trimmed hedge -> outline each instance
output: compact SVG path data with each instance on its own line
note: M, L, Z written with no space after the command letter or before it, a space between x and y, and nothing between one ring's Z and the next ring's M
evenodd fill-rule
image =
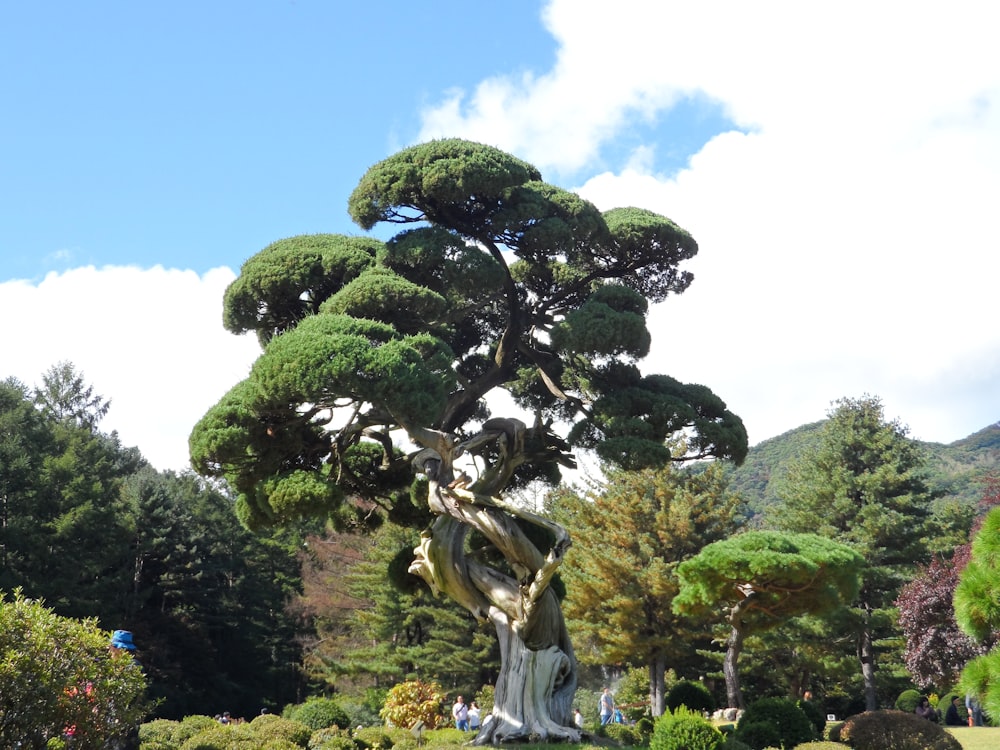
M830 738L846 743L856 750L961 750L961 744L941 726L913 714L895 710L882 710L862 713L848 718L837 729L836 736Z
M778 741L767 743L774 746L789 748L799 744L817 739L813 725L802 709L791 700L780 698L764 698L750 704L744 712L736 729L737 738L759 750L768 745L761 745L763 734L761 730L755 727L751 735L748 728L761 723L770 724L777 731ZM754 737L751 742L748 736Z
M721 732L699 714L682 706L673 711L669 711L656 719L653 733L650 739L650 750L720 750L725 738Z
M701 683L688 680L680 680L672 686L666 697L666 707L673 711L682 705L693 711L704 711L711 712L715 710L715 702L709 690Z

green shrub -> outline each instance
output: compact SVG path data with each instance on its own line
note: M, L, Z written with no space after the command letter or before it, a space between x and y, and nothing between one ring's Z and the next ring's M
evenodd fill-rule
M744 712L737 727L736 734L740 740L759 750L763 747L758 739L752 742L747 739L744 726L761 723L771 724L777 732L778 742L769 742L774 746L788 748L817 738L812 724L801 708L790 700L781 698L764 698L750 704Z
M352 738L348 731L332 726L316 730L312 733L308 745L309 750L358 750L359 745L364 745L363 741Z
M175 744L181 745L189 739L203 731L220 726L218 721L211 717L203 715L192 715L184 717L181 721L180 724L174 731L173 740Z
M645 744L643 737L635 726L622 724L610 723L602 727L605 730L604 735L624 746L633 746Z
M688 680L680 680L672 686L666 698L666 705L672 711L680 706L684 706L693 711L705 711L712 712L715 708L715 702L709 690L701 683Z
M313 729L301 721L270 714L265 714L256 717L249 723L254 734L262 741L285 740L299 747L306 747L309 741Z
M750 746L737 739L734 734L725 735L725 740L718 750L753 750Z
M844 748L849 748L849 746L838 742L824 741L814 741L805 743L795 746L794 750L844 750Z
M682 706L667 712L656 719L653 733L650 739L650 750L719 750L724 741L723 734L699 714Z
M380 713L381 717L395 726L408 729L419 720L423 721L428 729L434 729L444 722L445 718L442 713L442 706L446 696L436 681L425 682L414 680L397 684L389 690L385 703Z
M353 732L353 736L356 742L366 748L370 748L370 750L391 750L394 744L392 739L382 727L363 727Z
M769 747L781 745L781 738L778 728L769 722L765 721L753 721L747 722L741 721L733 737L753 750L763 750Z
M894 706L896 710L902 711L908 713L913 713L923 696L920 692L914 689L903 690L896 700Z
M648 744L648 740L651 736L654 730L655 724L653 719L648 716L643 716L642 718L638 719L635 725L635 728L643 739L642 744Z
M809 720L815 731L815 737L822 737L824 731L826 726L826 718L818 704L813 701L800 700L796 703Z
M435 746L442 747L453 746L451 747L460 746L472 736L468 733L453 727L446 727L426 733L424 737L424 746L428 749Z
M250 726L246 724L234 725L222 725L217 722L213 721L214 726L202 730L188 739L180 746L180 750L260 750L260 741L254 734Z
M281 714L290 719L303 723L313 730L334 726L344 729L350 727L350 720L346 712L336 700L326 697L315 696L308 698L305 702L288 707Z
M941 726L911 713L893 710L882 710L858 714L845 720L839 731L839 740L858 750L961 750L961 744Z
M163 719L157 719L140 725L139 732L140 743L144 746L148 744L159 743L171 745L178 744L175 734L181 725L178 721Z
M0 591L0 695L4 701L0 709L0 747L44 747L48 737L59 737L67 726L76 726L75 745L82 747L103 747L111 745L139 726L149 709L142 671L127 653L113 654L109 653L110 633L101 630L93 620L80 621L59 616L39 601L24 598L20 589L14 591L12 599Z

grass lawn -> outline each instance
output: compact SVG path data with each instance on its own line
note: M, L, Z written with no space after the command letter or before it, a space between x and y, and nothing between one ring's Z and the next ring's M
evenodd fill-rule
M1000 747L1000 728L994 727L950 727L946 729L961 743L963 750L993 750Z

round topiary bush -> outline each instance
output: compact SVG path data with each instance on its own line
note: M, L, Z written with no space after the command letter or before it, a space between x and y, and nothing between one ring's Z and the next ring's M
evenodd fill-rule
M710 692L705 686L698 682L687 680L680 680L672 686L666 698L666 706L672 711L683 705L692 711L703 712L712 712L715 708L715 702Z
M170 745L176 744L174 736L176 731L180 726L180 722L174 720L164 719L154 719L154 720L141 724L139 728L139 738L141 744L147 744L160 743Z
M753 747L759 747L758 743L748 741L745 735L745 726L761 723L771 724L776 730L780 741L769 743L775 746L788 748L817 738L813 725L800 707L790 700L779 698L763 698L749 705L741 718L736 731L737 738Z
M745 722L741 721L734 735L735 739L753 750L763 750L770 747L777 747L781 745L781 738L777 727L766 721L757 721Z
M900 694L895 702L895 709L901 711L908 713L913 713L923 696L920 692L914 689L907 689Z
M723 734L700 715L682 706L675 710L666 712L656 720L653 733L650 739L650 750L720 750L724 740Z
M856 750L961 750L961 744L939 724L929 721L914 714L893 710L882 710L862 713L848 718L840 728L839 739Z
M382 727L363 727L353 731L353 737L356 743L365 748L369 748L372 750L391 750L394 744L392 739Z
M262 741L285 740L295 745L302 747L306 746L312 733L313 729L303 722L295 719L286 718L271 714L264 714L256 717L249 723L256 737Z
M315 696L309 698L303 703L293 705L282 712L284 717L306 724L312 731L333 726L345 729L350 726L350 720L346 712L333 698Z

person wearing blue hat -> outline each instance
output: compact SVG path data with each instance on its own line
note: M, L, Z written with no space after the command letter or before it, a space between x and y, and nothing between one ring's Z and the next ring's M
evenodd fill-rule
M133 640L133 636L130 631L120 630L116 630L112 632L111 644L111 648L118 650L126 650L132 652L136 651L136 647Z
M131 631L123 630L114 630L109 645L110 653L114 656L123 651L129 653L137 666L141 666L135 659L136 648ZM122 739L120 743L114 746L115 750L138 750L140 746L139 728L136 726L131 728L126 737Z

